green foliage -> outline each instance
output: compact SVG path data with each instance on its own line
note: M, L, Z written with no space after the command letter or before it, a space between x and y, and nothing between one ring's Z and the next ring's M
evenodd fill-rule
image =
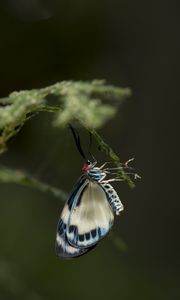
M126 174L120 163L119 157L114 152L109 145L104 142L101 136L97 133L95 129L101 127L108 119L113 117L117 111L117 105L125 98L130 95L130 90L127 88L120 88L105 84L105 81L101 80L95 80L91 82L81 82L65 81L43 88L26 91L14 92L6 98L0 99L0 103L2 106L0 109L0 128L1 132L0 143L0 155L7 149L7 141L18 132L26 121L27 121L35 114L43 111L55 113L53 124L54 126L63 127L76 119L87 131L91 132L92 135L101 149L115 165L117 167L121 167L119 170L119 175L121 179L127 181L130 187L134 186L133 182ZM1 169L0 178L1 181L12 181L14 177L13 171ZM38 182L34 179L28 177L29 183L30 184L37 187L43 191L43 189L48 190L47 185L42 187L42 183ZM27 179L26 174L18 174L18 182L27 183ZM48 102L51 102L51 97L55 97L56 105L49 105ZM118 100L115 102L112 100Z
M18 132L20 126L22 126L29 118L30 114L41 111L54 112L58 112L55 116L54 123L57 126L64 126L74 120L78 120L80 123L92 128L97 128L103 125L109 118L113 117L116 112L116 108L112 105L102 103L102 99L110 100L117 99L120 101L131 93L129 89L124 89L106 85L104 81L95 80L91 82L68 82L64 81L45 88L27 91L13 92L8 98L0 99L0 104L4 106L0 108L0 129L2 133L0 140L0 153L5 152L7 141ZM57 99L57 106L49 106L47 103L47 96L55 96Z

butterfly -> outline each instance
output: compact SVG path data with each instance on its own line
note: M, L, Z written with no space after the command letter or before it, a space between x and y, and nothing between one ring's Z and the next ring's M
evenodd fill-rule
M106 177L110 172L111 168L105 168L106 163L100 167L96 167L97 161L91 162L88 160L82 167L83 174L80 177L74 187L62 211L57 228L56 239L56 244L55 246L57 255L63 258L68 259L78 257L88 252L94 248L100 240L104 238L109 232L113 225L114 219L114 212L117 216L123 210L123 206L116 191L112 186L110 182L121 180L117 178L106 179Z

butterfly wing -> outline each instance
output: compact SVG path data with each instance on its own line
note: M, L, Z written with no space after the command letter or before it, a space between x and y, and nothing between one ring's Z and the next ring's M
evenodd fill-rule
M86 183L83 189L78 193L78 197L72 206L71 210L67 224L67 230L66 232L68 241L71 245L80 249L85 249L93 246L108 233L112 226L113 225L114 217L112 209L108 202L107 195L101 186L97 182L86 179Z
M87 249L80 249L76 247L73 247L69 242L67 236L67 224L70 217L70 215L71 211L76 204L79 198L79 196L88 183L85 177L81 176L76 184L65 205L61 214L61 216L58 224L56 238L56 243L55 247L57 255L68 259L68 258L72 258L80 256L91 250L94 247L91 247Z
M58 226L56 238L56 245L55 247L57 255L66 259L74 258L83 255L92 249L94 247L91 247L84 249L77 248L72 246L68 241L66 233L66 225L67 224L63 223L62 219L60 219Z
M76 248L69 244L68 239L67 241L66 230L66 225L67 224L63 223L62 218L59 222L57 231L56 240L56 245L55 247L57 255L64 258L72 258L77 257L81 255L82 255L87 252L86 249L83 251L80 249Z

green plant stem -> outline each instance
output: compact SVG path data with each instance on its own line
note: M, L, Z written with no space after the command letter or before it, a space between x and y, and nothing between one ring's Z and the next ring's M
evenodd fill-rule
M107 143L106 144L102 138L94 129L86 128L92 135L96 141L100 148L100 150L104 152L109 159L113 162L116 167L120 167L119 168L118 174L121 179L127 182L130 188L134 188L135 186L134 182L131 179L125 172L121 165L120 159L119 158L109 145Z
M54 187L35 178L31 176L27 173L21 170L13 170L3 166L1 166L0 169L0 182L3 183L14 183L25 186L31 187L36 189L42 192L50 192L52 195L61 200L64 201L67 199L67 195L65 192L58 188Z

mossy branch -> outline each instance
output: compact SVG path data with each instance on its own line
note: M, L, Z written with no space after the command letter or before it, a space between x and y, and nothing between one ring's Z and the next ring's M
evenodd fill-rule
M21 170L15 170L2 166L0 166L0 183L13 183L34 188L42 192L50 192L52 195L61 200L64 201L67 199L67 195L65 192L58 188L54 187L35 178L30 175L26 172Z
M7 148L7 143L10 138L18 133L24 123L28 121L35 113L44 111L49 112L55 112L55 117L53 123L56 126L62 127L75 120L79 122L86 130L90 131L99 146L116 166L120 167L120 161L118 157L111 148L111 147L104 142L101 136L97 133L95 129L101 127L106 121L114 116L117 110L117 106L124 99L130 95L130 90L127 88L120 88L105 84L105 81L101 80L95 80L91 82L82 82L64 81L44 88L31 90L27 91L13 92L6 98L0 99L0 128L1 132L0 141L0 154L4 152ZM119 176L127 182L131 188L135 185L126 174L122 167L119 172ZM56 105L49 105L49 101L51 104L51 97L55 97Z

